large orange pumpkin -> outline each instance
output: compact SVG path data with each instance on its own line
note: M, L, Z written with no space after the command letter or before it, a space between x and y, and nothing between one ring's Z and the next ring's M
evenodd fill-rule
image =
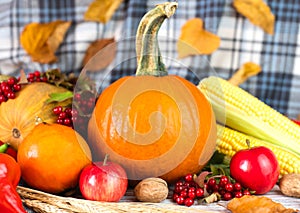
M50 123L54 123L56 116L52 112L52 110L57 103L45 104L46 100L49 99L49 94L63 92L67 91L66 89L42 82L36 82L24 86L20 92L18 92L15 99L10 99L6 102L1 103L0 108L0 140L9 144L15 149L17 150L19 145L28 134L32 130L36 124L38 118L45 122ZM66 105L69 101L59 103L59 105Z
M169 182L173 182L188 173L197 173L207 162L213 154L216 143L216 121L210 103L197 87L188 81L178 76L167 74L158 51L156 56L151 52L158 49L156 38L157 30L165 18L173 14L178 4L168 2L158 6L145 15L140 24L137 34L137 46L138 62L137 75L124 77L118 80L105 89L98 99L88 127L88 137L95 159L102 159L105 154L109 154L111 161L119 163L126 169L129 179L138 180L148 177L159 176Z

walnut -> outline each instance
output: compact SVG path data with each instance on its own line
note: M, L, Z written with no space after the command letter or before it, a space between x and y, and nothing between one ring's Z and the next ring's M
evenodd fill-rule
M166 199L168 195L168 191L169 193L167 182L160 178L146 178L137 184L134 190L135 195L138 200L144 202L150 202L157 203L162 201Z
M299 197L300 199L300 174L296 174L290 173L292 174L287 174L283 175L283 176L280 181L280 184L279 184L281 192L285 195L295 197Z

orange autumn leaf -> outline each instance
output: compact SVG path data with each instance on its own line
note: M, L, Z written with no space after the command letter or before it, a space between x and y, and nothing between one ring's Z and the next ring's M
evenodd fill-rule
M66 22L59 20L47 23L31 23L25 26L25 27L21 34L20 39L21 44L26 52L30 55L33 61L41 63L52 63L57 61L57 56L56 58L55 53L59 46L62 42L64 38L65 34L69 28L72 22Z
M248 63L244 63L232 76L228 81L234 85L238 86L239 85L246 81L249 78L256 75L261 72L261 68L259 65L252 62L246 62Z
M263 29L266 33L270 34L274 34L274 29L275 17L271 11L270 7L262 0L234 0L233 2L233 6L238 12L244 16L249 19L250 22L257 26L258 26Z
M220 43L220 38L216 35L205 30L204 28L202 19L198 18L194 18L189 20L185 23L181 29L181 33L179 39L177 43L177 50L180 58L186 57L191 55L206 54L210 54L215 51L219 47Z
M95 21L103 23L105 23L109 21L116 10L122 2L122 0L94 0L89 6L87 10L84 15L84 20L87 21Z
M115 57L116 51L116 44L112 44L115 42L114 38L111 38L107 39L101 39L97 40L92 43L91 43L86 52L83 61L83 66L89 66L86 68L90 71L95 71L103 69L111 63ZM102 51L101 54L94 57L100 51ZM110 44L109 48L104 48L108 46Z
M284 213L290 213L297 212L294 210L285 208L282 204L275 202L271 199L267 197L263 196L257 196L251 195L253 196L244 196L240 198L235 198L230 201L227 206L227 209L234 213Z

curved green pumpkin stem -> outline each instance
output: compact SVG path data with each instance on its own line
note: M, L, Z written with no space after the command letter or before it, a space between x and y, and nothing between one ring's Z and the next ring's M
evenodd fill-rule
M158 31L162 24L165 19L170 17L174 14L178 4L177 2L165 2L167 3L157 5L155 8L146 13L140 22L139 26L137 30L136 39L137 68L136 75L143 75L162 76L169 75L162 60L157 38Z

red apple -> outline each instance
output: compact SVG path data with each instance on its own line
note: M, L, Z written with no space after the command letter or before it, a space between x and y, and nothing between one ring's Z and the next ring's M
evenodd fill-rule
M124 169L118 164L111 162L107 162L107 155L103 162L94 162L90 165L86 166L82 171L80 175L79 183L79 187L83 197L86 199L91 200L101 201L114 202L119 201L124 195L127 189L128 184L128 180L127 175Z
M261 146L238 151L232 158L230 162L230 174L236 181L241 183L243 187L249 188L251 191L255 191L255 194L264 194L268 192L273 188L277 181L279 176L279 166L278 161L276 157L272 151L266 147Z

